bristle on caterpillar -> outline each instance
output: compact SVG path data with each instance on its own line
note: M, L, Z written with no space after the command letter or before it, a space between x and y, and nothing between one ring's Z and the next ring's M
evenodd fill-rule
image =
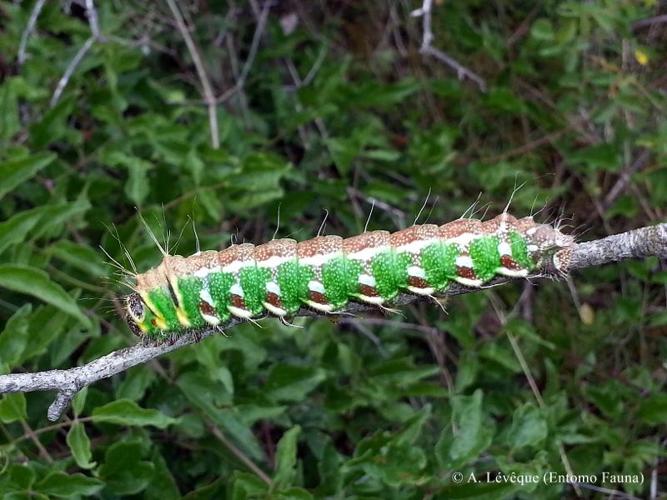
M514 278L526 277L533 271L548 271L563 274L567 272L574 238L549 225L536 223L532 217L516 218L504 212L491 220L459 219L440 226L431 224L417 225L397 232L371 231L345 239L338 236L321 236L300 242L290 239L276 239L262 245L236 244L222 251L199 252L189 257L165 255L160 265L136 277L136 292L126 297L126 314L131 330L139 336L155 339L168 338L183 331L219 325L231 317L250 319L267 313L284 319L305 306L324 313L343 311L350 301L359 301L383 307L401 293L429 296L441 294L454 282L476 289L498 276Z

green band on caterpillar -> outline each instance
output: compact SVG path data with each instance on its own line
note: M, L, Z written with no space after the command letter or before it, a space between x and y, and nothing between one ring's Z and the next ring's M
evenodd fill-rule
M473 219L461 219L439 226L430 224L418 225L391 234L386 231L373 231L345 239L338 236L324 236L301 242L288 239L273 240L263 245L242 244L232 246L220 252L199 252L187 258L167 255L159 266L137 276L136 293L126 298L127 319L134 334L158 340L187 330L220 325L232 316L250 318L266 314L283 317L295 314L301 307L310 307L325 313L342 311L351 300L380 305L390 302L399 294L435 295L444 291L454 282L477 288L498 276L525 277L534 270L550 268L559 272L566 272L574 239L549 225L535 223L530 216L518 220L505 212L493 219L483 222Z
M309 289L308 285L315 276L312 268L301 264L297 261L282 263L278 268L278 283L281 293L280 297L283 307L288 314L296 313L309 298Z

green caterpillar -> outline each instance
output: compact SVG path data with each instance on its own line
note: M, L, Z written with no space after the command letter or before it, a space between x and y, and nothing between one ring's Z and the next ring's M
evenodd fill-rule
M526 277L532 271L549 267L559 272L567 272L574 238L549 225L536 223L532 217L516 218L505 212L490 220L461 219L439 226L430 224L416 225L397 232L373 231L344 239L339 236L321 236L301 242L290 239L277 239L258 246L247 243L234 245L222 251L199 252L189 257L166 255L159 266L136 276L135 292L126 297L127 321L133 333L151 339L161 339L187 330L219 326L232 316L249 320L267 313L283 318L293 315L303 306L325 313L340 311L352 300L378 305L389 303L400 293L432 296L444 292L453 281L469 287L480 287L497 276Z

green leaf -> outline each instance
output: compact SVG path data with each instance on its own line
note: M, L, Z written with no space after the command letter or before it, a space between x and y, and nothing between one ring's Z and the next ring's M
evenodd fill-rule
M43 217L38 226L33 230L33 238L49 237L60 234L66 224L71 225L76 220L76 216L80 216L86 212L91 208L91 204L86 197L85 193L81 193L78 198L74 201L59 203L40 207L43 213Z
M0 253L11 246L25 241L29 234L34 238L50 235L66 222L71 222L74 216L84 213L90 208L90 203L83 198L76 201L51 204L20 212L4 222L0 223ZM61 240L58 244L77 246L67 240ZM96 255L92 262L99 261L100 257ZM79 255L75 255L69 258L81 257ZM64 250L61 255L67 256Z
M92 415L93 422L106 422L120 425L135 426L153 426L162 429L177 422L177 419L168 416L154 409L145 409L140 407L133 401L125 399L120 399L94 409Z
M90 440L86 433L84 424L80 422L75 421L70 428L66 438L66 441L77 464L80 468L87 469L94 467L96 463L91 461L92 457L91 446Z
M63 472L55 471L49 473L39 482L35 486L36 491L55 497L71 498L81 495L93 495L100 491L105 484L100 480L80 474L67 474Z
M124 496L136 494L146 489L154 475L155 471L155 464L141 459L145 456L148 442L135 439L128 439L115 442L106 450L104 463L99 468L99 477L106 482L108 491L116 495Z
M238 408L218 408L219 402L218 395L224 391L224 386L220 383L209 379L195 372L187 372L179 378L177 384L190 402L205 413L214 423L220 427L253 458L259 460L264 459L264 454L258 441L248 425L242 421Z
M650 425L664 425L667 421L667 395L663 394L656 394L641 402L638 413L638 415L642 421Z
M280 491L276 492L275 497L282 500L310 500L314 497L308 491L302 488L296 487L292 487L285 490Z
M155 381L156 376L155 372L145 365L139 365L125 372L125 377L119 386L116 392L116 397L136 401L142 398L149 385Z
M39 153L23 158L6 161L0 164L0 199L20 184L31 178L38 172L50 164L57 156L52 153Z
M272 489L275 491L286 487L292 485L296 473L295 468L297 461L297 447L298 439L301 429L298 425L285 432L278 443L276 455L276 466L272 484Z
M173 473L170 470L164 456L160 453L159 448L155 447L151 453L150 460L155 467L155 470L152 478L146 489L144 496L147 500L177 500L183 498L179 491L178 485Z
M547 19L542 18L538 19L532 24L530 32L531 36L536 40L546 42L551 42L554 38L554 33L552 23Z
M25 304L12 315L7 322L4 329L0 335L0 368L3 363L8 370L15 366L19 361L29 341L29 334L30 318L33 307L29 304Z
M4 423L10 423L19 420L23 420L27 418L26 401L23 393L10 393L4 395L0 401L0 420Z
M231 496L232 500L244 500L252 498L261 498L265 497L268 489L268 485L258 477L255 475L244 472L236 471L234 475L231 490Z
M72 406L74 413L76 416L80 415L84 408L88 392L89 386L86 386L76 394L72 401Z
M43 211L40 207L36 209L20 212L4 222L0 223L0 253L10 246L24 241L27 235L40 220L43 215Z
M104 264L100 253L85 245L75 243L68 240L60 240L49 248L50 253L55 257L62 261L71 265L89 274L91 277L98 278L107 277L109 266Z
M487 421L482 408L483 398L483 392L479 389L470 396L455 396L452 400L452 425L457 429L454 433L448 428L444 428L436 445L436 455L441 466L448 470L454 470L469 462L475 458L490 445L493 434L493 428Z
M15 77L9 78L5 77L5 81L0 86L0 139L3 143L11 138L20 130L19 111L19 103L17 87L20 82L20 77Z
M514 449L519 449L526 446L538 447L546 438L548 434L548 430L547 423L539 409L531 403L526 403L515 411L513 417L512 424L509 431L509 442Z
M109 153L103 152L101 155L101 160L113 166L121 166L127 169L128 173L128 178L125 184L125 193L132 202L140 206L148 195L150 191L150 185L148 181L148 172L153 166L150 162L134 156L125 153L121 151L114 150Z
M50 279L47 273L41 270L28 266L7 264L5 265L0 265L0 286L11 290L17 292L31 295L41 300L54 306L67 314L76 318L87 328L93 328L89 318L84 315L74 299L61 287Z
M278 401L300 401L311 391L321 383L325 378L324 370L317 368L292 365L278 364L272 368L265 386L266 395Z
M76 104L74 96L70 96L62 99L57 105L46 110L39 120L35 120L30 127L30 133L32 145L35 149L45 148L51 143L61 140L67 143L76 143L80 136L80 131L74 127L68 126L68 121Z

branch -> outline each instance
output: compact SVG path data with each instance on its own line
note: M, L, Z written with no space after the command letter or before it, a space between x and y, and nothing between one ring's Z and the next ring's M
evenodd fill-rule
M461 64L453 58L444 52L433 47L432 44L434 37L432 30L432 8L433 0L424 0L421 8L416 10L411 13L411 17L422 17L422 27L423 35L420 53L424 55L428 55L437 59L456 71L457 75L460 80L467 78L475 82L482 92L486 92L487 85L484 79L471 70Z
M220 145L216 101L210 81L196 45L192 38L177 4L174 0L166 0L174 18L178 29L184 40L192 58L202 89L203 97L208 109L211 143L213 149L219 149Z
M249 74L257 53L258 48L266 26L270 9L272 5L272 1L266 1L261 11L251 43L248 55L240 74L235 84L215 100L219 103L225 102L236 93L243 89L246 80Z
M51 390L57 391L57 396L47 411L48 420L55 421L62 415L75 395L86 386L124 371L130 368L218 333L218 328L202 331L191 331L179 337L175 342L156 345L149 345L141 343L113 352L81 366L63 370L54 370L32 373L20 373L0 375L0 393ZM580 269L628 259L639 259L651 256L667 259L667 222L656 225L642 228L597 240L578 244L573 247L570 269ZM377 308L371 305L351 302L345 313L360 314L377 311ZM443 295L455 295L479 291L454 283ZM395 301L395 305L404 305L417 300L418 297L411 295L400 295ZM223 327L227 329L245 321L237 318L231 318ZM299 311L298 316L319 316L317 312L305 308ZM495 286L511 281L505 278L497 278L484 288ZM537 278L546 276L543 272L531 277Z
M632 24L632 30L636 31L643 28L650 27L663 23L667 23L667 14L663 15L660 15L649 18L636 21Z
M72 75L83 59L95 42L104 42L105 40L100 31L97 12L93 0L85 0L88 22L91 32L91 36L87 39L75 55L68 65L65 71L60 79L52 96L49 104L51 108L56 106ZM40 13L37 10L37 15Z
M94 36L90 36L77 52L68 65L65 71L60 79L52 96L49 104L51 108L55 107L59 100L72 75L87 53L91 48L96 39Z
M17 59L18 65L20 66L24 63L26 59L27 45L30 37L35 28L38 17L45 4L45 0L37 0L32 10L27 24L21 36Z

